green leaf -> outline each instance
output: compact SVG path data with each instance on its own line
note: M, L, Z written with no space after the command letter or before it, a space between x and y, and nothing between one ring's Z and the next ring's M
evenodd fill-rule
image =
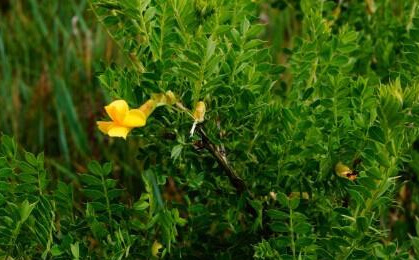
M104 196L103 192L97 190L91 189L83 189L83 193L88 197L94 200L100 199L105 197L105 194Z
M104 176L108 176L112 171L112 169L113 167L111 162L106 162L108 163L103 164L102 168Z
M357 40L357 32L353 31L350 31L342 35L340 35L340 40L343 42L341 43L347 44L353 42Z
M37 159L36 158L32 153L26 152L25 153L25 160L31 165L35 167L37 167L38 163Z
M144 15L144 22L147 23L153 19L155 17L156 13L156 8L152 7L150 8L148 8Z
M309 247L309 246L314 244L314 239L309 237L300 237L302 238L298 238L296 242L296 246L300 248L302 248Z
M289 200L287 196L283 193L282 192L278 192L276 195L276 197L278 201L283 207L287 207L288 209L289 204Z
M20 206L19 212L20 214L20 222L22 223L26 221L31 214L31 213L35 207L37 203L37 202L31 204L27 201L29 200L24 200Z
M288 232L289 230L288 226L285 223L281 222L274 222L269 225L272 231L275 232Z
M277 220L285 220L289 218L289 214L286 213L282 211L273 209L271 209L267 211L267 215L272 219Z
M98 178L92 175L88 174L81 174L80 177L81 181L87 185L92 186L100 186L102 185L102 181Z
M384 144L386 143L386 140L384 132L380 127L376 126L372 126L368 131L369 133L369 137L373 140L381 143Z
M311 232L312 227L309 223L303 222L301 223L297 223L294 227L294 231L298 234L306 234L310 232Z
M390 161L386 153L384 152L386 151L380 150L375 156L376 160L383 166L387 168L391 167L390 166Z
M367 171L368 175L376 179L381 180L382 178L382 174L380 170L376 167L373 167L371 168Z
M363 207L365 206L365 203L363 198L359 192L355 190L349 189L348 190L348 191L351 197L351 199L355 200L358 206Z
M419 238L417 237L413 237L412 240L412 244L414 249L417 255L418 253L419 255Z
M3 153L7 156L11 158L14 158L16 154L17 150L17 147L15 142L14 139L8 136L4 135L2 135L1 140L1 142Z
M357 227L360 232L366 232L368 230L369 224L367 219L365 218L367 217L359 216L361 217L357 217L356 221Z
M2 168L4 169L0 169L0 178L8 178L12 176L13 174L13 170L10 168Z
M149 203L145 201L138 201L134 204L133 208L138 211L142 211L148 208L149 207Z
M91 161L88 165L87 167L89 171L95 175L99 176L103 176L103 171L101 165L96 161Z
M62 255L65 252L61 251L61 250L59 246L57 245L53 245L50 251L52 256L54 256L54 257Z
M75 243L70 245L70 248L73 258L78 260L80 257L79 247L79 243L77 242Z
M300 202L300 198L292 198L289 202L289 207L294 210L295 209L299 206Z
M348 64L349 60L349 58L345 56L341 55L339 56L333 57L332 62L331 60L332 65L339 66L339 67L344 65Z
M111 201L112 200L116 198L119 198L124 190L122 189L112 189L108 191L108 197Z
M182 152L183 146L182 144L177 144L179 145L174 146L171 151L171 158L175 161L179 158Z

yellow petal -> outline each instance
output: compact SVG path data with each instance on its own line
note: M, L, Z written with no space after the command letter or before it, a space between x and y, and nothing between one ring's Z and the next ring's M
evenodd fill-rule
M127 102L124 100L118 100L114 101L107 106L105 106L105 109L108 114L112 120L118 123L122 123L125 117L128 112L129 108Z
M105 134L108 134L109 129L112 127L113 123L114 122L101 121L97 121L97 124L100 131Z
M141 110L137 109L131 109L133 110L129 110L124 119L122 125L128 127L141 127L145 125L146 123L146 117L144 113Z
M120 126L115 125L111 126L108 132L108 135L112 137L121 137L125 139L126 139L126 137L131 130L132 128L121 126Z

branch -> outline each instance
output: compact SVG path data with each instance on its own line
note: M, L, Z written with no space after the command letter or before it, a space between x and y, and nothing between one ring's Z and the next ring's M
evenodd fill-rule
M229 163L225 155L221 152L220 151L219 147L214 144L209 138L205 132L202 124L198 124L196 128L196 131L200 136L202 140L204 146L215 158L219 164L223 169L227 175L229 179L232 184L240 194L244 192L247 188L245 183L236 173Z

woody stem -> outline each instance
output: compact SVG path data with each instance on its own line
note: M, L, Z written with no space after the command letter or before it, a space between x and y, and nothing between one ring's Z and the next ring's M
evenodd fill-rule
M221 153L219 147L214 144L209 138L205 132L202 124L198 124L196 128L196 132L198 133L201 138L205 148L210 152L217 161L219 164L223 169L227 175L229 179L232 184L240 194L244 192L247 188L245 183L236 173L229 163L225 155Z

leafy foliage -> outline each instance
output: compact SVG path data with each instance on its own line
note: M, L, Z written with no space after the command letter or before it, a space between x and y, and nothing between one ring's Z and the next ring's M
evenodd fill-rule
M251 184L252 196L243 195L239 199L225 178L206 174L217 169L209 166L210 156L193 152L193 139L186 145L185 118L169 119L143 130L144 142L155 143L160 141L149 136L156 128L175 129L180 144L173 146L172 157L181 161L171 161L180 170L172 177L185 193L189 213L199 206L199 216L188 216L193 224L199 220L199 227L203 226L220 245L213 242L202 245L202 239L187 239L200 242L190 247L191 256L202 258L215 252L215 248L224 245L225 250L216 257L233 257L249 255L252 249L243 245L254 245L255 258L304 257L357 258L375 254L381 239L387 236L385 230L376 227L377 223L383 222L396 185L396 178L403 163L410 160L408 152L418 133L415 113L411 112L417 102L416 59L406 60L403 51L389 55L388 60L377 61L379 48L390 48L392 41L405 43L400 50L416 46L416 42L412 43L417 5L412 1L399 6L404 10L410 10L410 20L403 19L399 25L387 16L394 10L387 2L377 3L384 11L373 10L367 15L373 22L362 21L368 28L358 28L351 18L360 15L362 5L321 1L298 1L296 7L303 16L301 37L296 37L285 75L289 74L293 80L279 83L275 78L285 67L274 66L264 43L255 37L263 33L263 27L256 23L255 5L246 1L191 1L149 1L134 3L92 0L92 8L125 52L129 53L134 66L107 70L100 76L106 87L112 85L115 96L138 104L147 93L170 89L178 93L183 103L190 107L202 98L211 106L204 125L211 138L223 146L231 164L245 181ZM339 160L349 164L360 174L355 182L337 178L333 169ZM188 186L196 172L205 172L201 188L193 198L189 197L195 186ZM389 34L386 43L379 40L386 22L390 22L399 29L398 34ZM158 168L164 179L171 166L163 167L161 161L147 167ZM309 195L306 200L288 199L287 193L304 193ZM284 84L290 84L284 100L275 95ZM113 79L125 78L130 74L131 84L108 83ZM262 198L271 192L282 199L281 203ZM250 233L260 234L264 239L259 243L251 237L241 235ZM212 201L219 189L223 190L224 199ZM192 229L189 234L198 238L200 229ZM225 217L211 218L211 213L226 208L216 215ZM161 145L156 154L168 154ZM256 216L248 211L249 204L256 212ZM233 206L232 200L243 201ZM351 11L340 13L344 7ZM163 27L167 20L169 31ZM206 221L201 221L200 215L205 216ZM127 95L127 85L132 91ZM281 205L287 210L279 211Z
M1 174L2 182L0 223L2 223L0 230L0 256L5 257L23 258L30 256L34 258L83 259L87 257L93 257L119 259L129 256L136 258L152 257L152 239L158 235L165 242L170 245L176 238L178 225L184 225L185 221L176 209L163 209L161 205L161 198L157 199L153 194L157 194L153 189L154 184L152 176L144 180L144 189L140 198L133 204L126 204L122 202L123 189L118 188L118 181L108 175L113 171L110 162L102 165L95 161L89 163L88 168L89 172L80 174L80 181L85 187L79 192L75 193L72 185L61 182L47 190L47 184L50 179L43 168L44 154L36 156L26 151L23 155L17 151L15 141L6 135L1 138ZM73 207L77 197L81 197L84 202L82 207Z

